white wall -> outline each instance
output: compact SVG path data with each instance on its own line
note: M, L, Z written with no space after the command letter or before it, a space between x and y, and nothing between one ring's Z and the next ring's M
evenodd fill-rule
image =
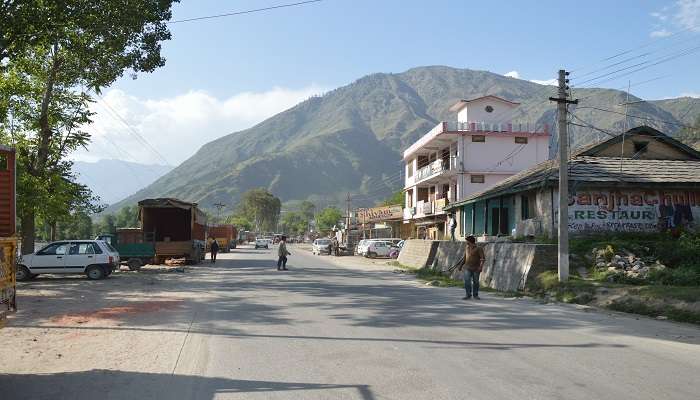
M472 142L470 136L465 136L464 147L464 167L466 171L493 172L501 172L508 173L519 172L548 159L549 155L549 136L530 136L526 145L515 143L514 136L496 133L486 134L486 142Z
M513 175L510 174L486 174L485 177L484 183L471 183L471 178L468 172L464 174L464 184L461 189L460 199L461 199L471 194L480 192L488 189L499 182Z
M500 123L507 124L513 119L513 110L519 106L490 98L487 98L471 102L459 112L457 116L458 122L476 122L474 121L484 122L488 124L495 123ZM493 109L491 113L486 112L485 108L490 105Z

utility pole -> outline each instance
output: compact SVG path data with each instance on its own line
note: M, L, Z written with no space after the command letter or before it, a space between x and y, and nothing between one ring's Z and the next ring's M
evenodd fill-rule
M226 206L227 205L220 202L219 203L215 203L214 205L217 209L217 216L220 223L221 221L221 217L222 211Z
M568 137L567 104L578 104L578 100L569 100L567 94L568 85L569 80L566 77L570 74L564 70L559 70L558 85L558 97L550 97L549 100L557 102L558 106L559 162L559 177L558 238L558 276L560 282L568 281L569 275L569 250L568 227Z
M347 201L346 214L346 230L350 231L349 230L350 228L350 224L351 200L351 196L349 192L347 194L346 203Z

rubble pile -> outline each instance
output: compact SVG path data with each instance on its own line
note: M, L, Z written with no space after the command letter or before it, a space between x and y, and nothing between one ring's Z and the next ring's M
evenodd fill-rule
M614 250L610 245L605 248L595 248L591 251L595 261L595 266L598 271L606 270L613 274L625 275L626 277L640 279L646 279L651 271L663 269L667 268L659 260L653 257L638 256L625 249Z

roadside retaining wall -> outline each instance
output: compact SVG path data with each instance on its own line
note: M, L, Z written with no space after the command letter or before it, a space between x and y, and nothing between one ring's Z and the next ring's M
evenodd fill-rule
M530 279L545 271L557 268L557 245L541 244L497 242L478 244L483 247L486 259L480 279L482 285L501 291L516 291L524 288ZM408 240L402 250L398 260L402 264L417 268L429 267L444 274L450 274L453 279L463 279L463 273L455 269L450 273L448 269L463 257L466 245L465 241L442 241Z

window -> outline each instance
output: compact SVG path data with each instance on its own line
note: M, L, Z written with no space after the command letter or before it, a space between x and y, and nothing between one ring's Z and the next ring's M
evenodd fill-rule
M514 139L516 144L527 144L528 142L528 138L526 137L517 137L517 135Z
M470 175L471 181L471 183L483 183L485 182L485 178L484 175Z
M55 243L46 247L37 253L37 255L65 255L67 252L69 246L68 243Z
M472 138L472 142L485 142L485 136L481 135L473 135Z
M641 154L646 152L648 147L649 142L633 142L634 146L634 154L636 155Z
M531 219L535 217L535 195L521 195L521 220Z
M407 175L409 178L413 176L413 162L411 161L407 166Z
M491 105L487 105L485 108L485 111L488 113L490 113L494 111L494 109Z

